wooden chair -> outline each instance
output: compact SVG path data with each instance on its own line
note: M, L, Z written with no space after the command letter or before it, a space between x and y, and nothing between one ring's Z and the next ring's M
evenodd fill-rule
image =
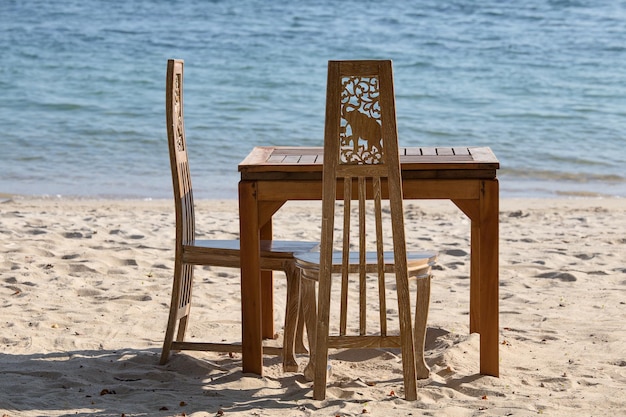
M430 268L438 255L434 252L410 252L406 250L400 166L399 161L391 61L329 61L328 75L324 151L322 221L320 252L296 254L296 264L301 270L303 279L301 296L309 339L311 359L304 375L314 380L313 398L320 400L325 398L329 348L367 348L392 347L401 348L406 400L415 400L417 396L417 378L428 378L429 370L424 360L424 343L430 291ZM399 335L388 335L385 273L395 274L399 321ZM356 285L350 284L349 277L351 273L358 274L359 327L356 335L347 332L348 290ZM367 304L366 289L369 277L378 284L379 327L374 336L367 329ZM340 308L338 334L330 334L331 278L333 274L341 274ZM409 278L414 278L418 283L414 329L411 316ZM336 200L343 195L343 225L335 223ZM393 251L383 243L383 223L391 228ZM316 313L314 281L318 281L319 292ZM389 204L389 215L383 219L382 204ZM335 242L334 230L340 230L344 233ZM357 223L355 239L351 239L350 230ZM359 200L353 211L351 200ZM367 235L371 225L374 237ZM368 244L374 247L375 251L367 251ZM358 251L352 250L351 245L358 245ZM373 209L366 213L366 209L373 203ZM343 249L334 250L335 243Z
M166 118L171 168L173 183L176 218L175 268L169 317L160 362L162 364L166 363L171 351L190 350L232 352L241 351L241 344L192 342L184 341L191 306L194 265L210 265L224 267L240 268L239 240L196 240L193 193L188 160L183 118L183 68L184 64L182 60L168 60L166 84ZM296 371L298 367L294 356L294 344L299 308L299 290L300 284L299 273L294 263L293 253L297 251L308 251L318 247L318 242L265 241L261 242L261 270L283 270L287 277L287 311L285 315L284 340L282 349L263 348L265 354L283 354L283 367L285 371ZM177 326L176 341L174 336Z

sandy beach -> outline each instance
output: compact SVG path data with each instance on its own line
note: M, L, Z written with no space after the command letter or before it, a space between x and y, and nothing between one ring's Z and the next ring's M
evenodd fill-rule
M426 351L432 377L419 383L418 402L403 401L401 368L398 352L373 350L358 353L331 351L332 372L326 401L312 401L312 385L299 373L283 373L278 357L266 356L264 378L242 373L239 354L176 353L164 367L158 362L168 312L173 267L174 213L172 201L80 200L5 196L0 202L0 416L364 416L531 416L619 416L626 411L626 202L622 199L502 199L500 222L500 379L478 375L478 334L469 335L469 221L449 202L406 202L407 239L422 247L440 251L433 282ZM196 272L195 298L189 333L199 339L240 341L239 270L199 267ZM197 201L198 238L231 238L238 235L237 201ZM275 235L282 238L318 240L320 212L317 204L289 203L275 217ZM275 309L278 334L283 331L285 279L277 272ZM307 356L298 357L302 370Z

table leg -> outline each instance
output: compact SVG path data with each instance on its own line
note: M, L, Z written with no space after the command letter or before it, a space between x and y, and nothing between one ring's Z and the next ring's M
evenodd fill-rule
M274 318L274 288L273 271L261 271L261 284L262 316L262 337L265 339L272 339L275 337ZM260 240L272 240L272 224L271 219L261 227L260 234Z
M472 219L471 226L471 243L470 266L470 333L480 333L480 260L480 224L479 219Z
M499 246L499 187L497 179L492 180L486 180L482 182L480 202L480 222L479 239L480 259L479 263L480 281L479 327L480 333L480 373L484 375L499 376Z
M262 318L262 335L264 339L275 339L274 305L274 276L273 271L261 271ZM272 216L284 205L285 201L265 201L263 202L257 201L258 216L257 219L260 230L260 240L273 240L273 229Z
M241 292L242 314L242 362L243 372L255 373L259 375L263 375L262 348L262 313L260 269L260 242L258 208L258 203L256 195L256 183L249 181L240 181L239 186L240 245L241 267Z
M480 269L480 247L480 231L481 211L480 199L474 200L460 200L456 199L452 200L457 206L471 221L471 242L470 265L470 295L469 318L470 333L480 333L480 276L481 278Z

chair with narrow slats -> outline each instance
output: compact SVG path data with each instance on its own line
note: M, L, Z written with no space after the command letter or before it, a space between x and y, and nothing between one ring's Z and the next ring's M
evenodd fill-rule
M174 277L169 317L160 362L162 364L166 363L171 351L191 350L227 352L241 352L241 344L237 342L229 343L194 342L185 341L185 334L188 324L192 298L192 286L195 265L208 265L222 267L240 268L239 240L195 240L195 220L193 194L188 159L183 117L183 68L184 64L182 60L168 60L166 82L166 118L169 150L175 202L176 226ZM285 318L283 346L274 348L264 347L264 354L283 354L283 370L292 372L298 369L294 351L294 344L297 326L300 339L303 326L298 326L299 298L300 285L299 272L295 266L293 256L294 252L313 250L318 246L318 242L282 241L261 241L261 270L283 270L287 278L287 302Z
M401 348L405 399L417 399L417 379L429 377L429 369L424 359L424 345L430 294L431 267L437 258L436 252L406 252L400 164L399 160L391 61L330 61L328 67L324 154L321 243L320 252L296 253L296 265L301 269L302 285L301 297L309 340L310 360L304 375L313 380L313 397L318 400L325 399L329 348ZM387 328L387 296L397 298L399 324L394 334ZM367 288L378 286L378 313L368 314ZM331 303L331 275L339 275L341 284L338 302ZM410 278L417 281L415 315L414 324L412 318ZM347 329L347 318L355 309L359 317L357 329ZM331 306L341 306L331 316L338 319L338 325L330 326ZM368 330L369 320L380 323L375 332ZM351 310L348 301L356 298L359 304ZM385 274L396 274L390 287ZM315 281L318 285L317 306L315 302ZM349 297L350 292L358 292L356 296ZM351 281L350 274L359 276ZM354 208L350 205L353 200L357 201ZM343 209L343 222L339 219ZM388 207L383 217L383 207Z

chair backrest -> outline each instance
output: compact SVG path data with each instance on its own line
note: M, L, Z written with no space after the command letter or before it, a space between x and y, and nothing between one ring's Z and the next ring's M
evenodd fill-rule
M193 244L195 237L194 204L190 172L189 168L183 116L183 61L170 59L167 64L166 87L166 121L171 169L173 182L176 218L176 239L177 251L184 244Z
M348 268L348 255L358 238L359 276L359 334L363 335L367 332L366 311L366 269L372 270L372 260L365 257L373 234L377 256L374 262L378 273L379 323L381 337L387 334L385 284L383 251L390 246L383 244L382 201L388 198L390 217L385 224L391 224L396 281L406 283L408 279L400 170L391 61L330 61L328 71L324 153L323 188L323 217L321 251L320 279L330 279L331 255L334 249L334 229L343 229L341 249L342 255L342 273L340 335L346 335L348 288L348 271L355 268ZM334 224L336 195L343 195L343 227ZM409 306L408 285L398 288L398 302ZM373 215L366 213L366 200L373 200ZM351 222L357 234L355 241L350 242ZM358 200L357 208L351 209L351 200ZM371 225L375 229L372 234L367 233ZM401 314L407 313L401 306Z

